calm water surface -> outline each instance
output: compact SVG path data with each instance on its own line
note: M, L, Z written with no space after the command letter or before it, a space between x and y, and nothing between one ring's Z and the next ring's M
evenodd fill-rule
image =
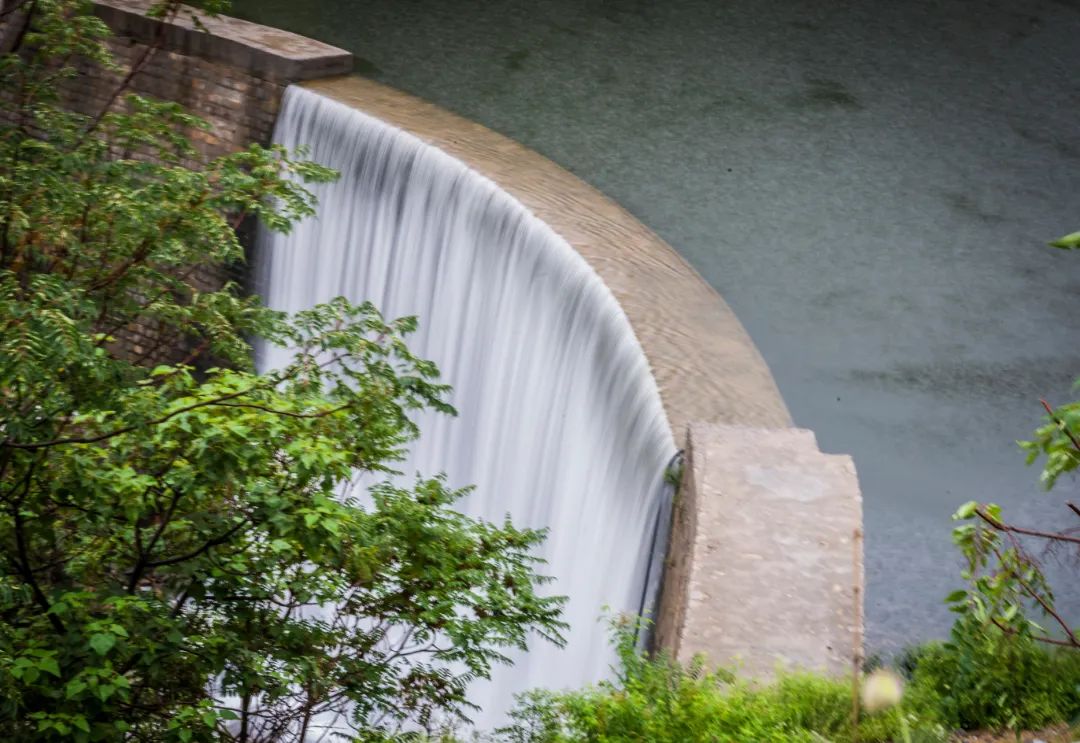
M1080 257L1042 247L1047 239L1080 228L1080 3L1064 1L846 2L839 0L516 0L501 3L460 0L237 0L236 14L312 36L356 52L359 72L452 109L543 153L617 200L679 250L732 305L768 361L798 425L815 429L823 450L854 454L866 510L869 644L880 651L946 632L950 618L940 598L958 584L948 516L960 502L972 498L1002 501L1025 522L1067 515L1060 504L1076 485L1065 481L1057 495L1042 495L1013 443L1039 424L1039 397L1063 401L1080 369Z

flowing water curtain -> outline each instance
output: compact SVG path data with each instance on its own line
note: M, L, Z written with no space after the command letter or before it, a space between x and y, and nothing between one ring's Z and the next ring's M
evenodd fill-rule
M605 677L614 659L605 635L604 606L616 612L642 612L649 571L657 569L652 547L657 519L665 512L663 473L675 447L648 363L620 306L596 274L570 246L495 184L417 138L319 94L296 86L287 89L274 138L288 147L308 145L310 158L341 171L340 181L315 187L320 214L299 224L289 235L261 234L259 242L259 288L269 306L293 312L342 294L353 301L370 300L388 317L417 315L421 326L409 345L420 356L434 360L451 386L458 418L426 413L416 418L422 432L401 471L431 475L445 471L452 486L476 485L461 510L496 522L509 514L518 526L551 528L541 555L555 579L549 590L569 596L565 617L570 624L565 650L536 640L527 655L514 654L514 667L497 669L493 681L475 683L474 698L485 710L476 720L483 727L500 721L515 694L529 688L578 686ZM281 351L262 352L263 367L282 364Z

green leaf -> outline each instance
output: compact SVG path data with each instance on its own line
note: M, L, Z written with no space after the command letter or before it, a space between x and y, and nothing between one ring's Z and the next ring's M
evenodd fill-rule
M92 649L100 655L105 655L116 644L116 638L113 634L103 633L92 635L89 642Z
M970 500L959 507L953 516L953 520L964 520L969 519L974 515L979 505L978 501Z
M1080 247L1080 232L1074 232L1057 239L1050 242L1049 245L1056 248L1067 250L1075 249Z

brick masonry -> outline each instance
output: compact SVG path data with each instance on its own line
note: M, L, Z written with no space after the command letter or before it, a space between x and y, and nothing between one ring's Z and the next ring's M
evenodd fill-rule
M282 81L260 79L243 70L162 48L157 48L123 36L113 36L107 44L120 68L112 72L84 60L78 64L79 76L65 82L63 98L73 110L93 116L107 106L134 64L138 67L125 92L181 103L188 112L206 120L209 130L190 129L185 132L198 152L200 159L184 161L185 166L195 168L214 158L246 147L252 142L266 144L270 143L277 111L285 85ZM180 361L188 354L185 339L165 338L166 329L144 322L126 328L117 335L127 355L152 363ZM218 270L200 268L189 277L189 284L202 291L218 290L229 280L243 279L241 267L222 267ZM119 108L123 101L115 101L112 108Z
M108 44L121 68L117 71L107 71L89 62L79 64L79 76L68 81L64 92L65 100L78 112L94 115L104 108L134 64L140 65L129 83L128 93L177 102L210 125L209 131L191 130L187 132L203 158L210 159L245 147L251 143L269 144L284 87L284 82L261 79L222 64L147 45L126 37L113 37ZM199 166L199 162L187 162L189 166Z
M115 110L123 105L123 97L115 95L126 80L125 93L175 102L210 125L208 129L191 128L185 132L199 154L182 164L195 168L216 157L248 147L251 143L269 145L283 93L292 82L348 72L352 66L351 53L298 35L232 18L200 16L197 24L193 19L194 10L183 6L178 14L162 21L145 16L155 0L95 0L94 11L114 32L106 43L118 66L111 71L85 59L75 63L79 74L63 83L62 100L73 110L93 117L110 105ZM121 347L132 357L150 362L177 362L187 354L184 339L164 338L161 328L143 324L125 329L119 334ZM188 278L191 285L202 291L220 289L227 280L244 280L242 267L225 267L220 270L200 270Z

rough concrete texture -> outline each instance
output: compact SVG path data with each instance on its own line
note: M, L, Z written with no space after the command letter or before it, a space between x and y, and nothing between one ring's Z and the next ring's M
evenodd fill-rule
M507 138L431 104L366 79L347 76L305 83L308 87L405 130L443 150L498 184L548 225L582 255L613 292L628 317L650 363L676 440L693 420L772 426L790 426L790 417L768 369L746 332L728 306L672 248L609 198L544 157Z
M853 461L847 456L821 454L811 432L798 429L769 429L695 423L689 430L689 455L675 512L672 543L682 545L669 555L662 602L669 609L660 613L656 641L684 663L703 653L710 666L738 667L742 675L767 679L780 668L801 668L840 674L851 670L853 656L861 656L862 520L860 495Z
M294 81L347 73L352 70L352 54L346 51L300 35L226 16L211 17L193 8L182 6L179 13L162 21L146 16L147 12L156 4L156 0L95 0L95 11L116 33L144 43L159 43L170 50L238 68L253 76L271 80Z

